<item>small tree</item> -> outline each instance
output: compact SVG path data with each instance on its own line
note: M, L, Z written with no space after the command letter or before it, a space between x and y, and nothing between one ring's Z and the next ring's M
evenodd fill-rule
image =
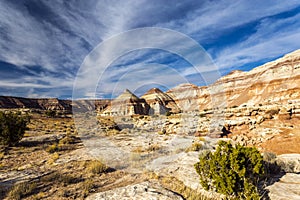
M239 145L233 146L230 142L220 141L216 150L214 153L210 152L203 153L199 158L201 160L195 164L195 168L200 177L200 184L207 190L214 190L219 193L223 194L232 199L234 198L241 199L260 199L258 191L258 183L261 177L262 178L264 173L263 158L257 149L253 147L246 147Z
M0 112L0 144L7 145L11 146L16 144L23 138L26 128L27 124L29 121L29 117L27 116L25 117L20 115L16 113L8 112L9 113Z

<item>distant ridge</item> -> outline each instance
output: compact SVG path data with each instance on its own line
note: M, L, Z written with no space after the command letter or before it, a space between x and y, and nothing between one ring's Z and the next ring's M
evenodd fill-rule
M86 111L88 110L92 110L92 107L96 107L96 109L103 109L109 104L110 100L105 99L89 100L77 100L72 102L72 100L63 100L56 98L27 98L23 97L5 96L0 96L0 108L10 109L17 108L39 109L44 110L57 110L72 111L72 108L77 108L78 110L82 110Z

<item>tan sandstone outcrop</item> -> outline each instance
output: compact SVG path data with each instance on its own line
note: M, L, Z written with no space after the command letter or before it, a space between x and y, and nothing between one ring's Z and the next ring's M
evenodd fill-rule
M179 112L179 108L173 99L168 95L157 88L153 88L149 90L145 93L145 94L141 96L141 98L146 100L147 104L150 106L149 113L150 114L164 114L169 111L171 110L174 112Z
M149 107L145 100L139 98L130 91L127 88L124 92L111 102L109 106L104 110L103 115L120 116L125 116L137 114L146 114L148 113Z

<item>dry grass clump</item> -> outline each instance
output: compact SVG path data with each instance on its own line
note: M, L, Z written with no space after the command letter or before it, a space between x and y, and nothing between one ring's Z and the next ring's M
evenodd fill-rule
M28 182L21 182L23 183L19 183L13 186L11 190L9 192L7 198L13 200L19 200L29 195L35 190L37 186L35 182L30 183Z
M141 161L143 158L141 154L140 153L136 153L132 152L130 155L130 160L133 161L138 162L136 161Z
M161 184L166 188L177 193L182 195L184 199L191 200L216 200L219 198L211 198L204 196L196 191L185 185L184 184L183 182L179 180L174 177L163 177L160 181Z
M186 149L186 152L193 151L199 151L203 149L203 144L198 142L194 142L191 146Z
M271 152L265 152L264 151L263 156L264 161L266 161L270 163L275 163L275 161L277 157L275 153Z
M45 198L47 196L44 192L40 192L36 194L31 197L31 199L35 200L39 200Z
M55 161L59 159L59 155L56 151L55 153L53 153L49 160L48 159L47 164L51 165L55 163Z
M75 148L74 145L75 144L77 143L79 139L74 136L68 135L58 141L58 143L54 143L49 145L46 149L47 152L50 153L54 153L59 151L70 150L74 149Z
M131 152L136 153L143 153L148 152L146 153L151 152L152 152L160 150L162 147L158 144L150 144L148 147L144 148L142 146L138 146L131 151Z
M160 150L161 148L161 146L157 144L151 144L153 145L149 145L149 146L146 150L147 152L156 151Z
M107 131L106 129L105 136L111 136L116 135L120 133L120 131L116 129L108 129Z
M58 151L59 151L59 149L58 144L54 143L56 144L52 144L47 147L46 150L48 153L54 153Z
M41 178L41 182L46 183L56 183L63 184L64 186L68 186L66 185L77 183L81 181L82 180L74 175L73 175L66 173L54 172Z
M82 181L81 187L82 193L84 197L84 198L88 196L88 194L94 191L95 185L93 180L91 179L86 179L83 183Z
M64 138L60 139L59 144L58 142L59 145L74 144L77 142L76 139L77 138L69 134L67 134Z
M95 174L99 174L107 172L108 168L109 167L101 162L102 161L96 160L92 160L94 161L89 161L87 164L87 171L90 173Z
M207 140L203 137L198 137L198 139L197 137L198 141L206 142L205 141Z
M2 160L4 158L5 154L5 152L0 152L0 160Z
M143 148L140 146L138 146L131 151L131 152L136 153L140 153L144 152Z

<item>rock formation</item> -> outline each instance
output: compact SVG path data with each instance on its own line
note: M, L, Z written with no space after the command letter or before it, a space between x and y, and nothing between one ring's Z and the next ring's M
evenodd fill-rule
M188 83L184 83L186 84L181 84L167 91L166 94L170 96L175 101L179 108L183 111L200 110L202 107L202 105L206 105L209 101L209 94L205 87L199 87L195 85Z
M178 112L179 110L179 108L173 99L165 93L163 93L160 89L156 88L152 88L144 94L141 98L145 99L147 103L150 107L149 112L150 115L155 114L164 114L169 111L171 110L174 112Z
M144 99L140 99L127 89L122 93L122 94L112 101L110 105L104 110L103 115L120 116L125 116L137 114L147 114L149 109L149 107L147 103L146 103Z
M224 107L230 107L244 105L253 105L279 103L285 104L290 102L300 100L300 50L297 50L281 58L263 65L255 68L248 72L245 72L237 70L232 72L216 81L214 84L204 87L200 87L190 84L182 84L166 92L171 97L175 100L180 109L190 111L208 109L218 106L216 102L225 103ZM214 100L214 106L212 103Z
M216 95L220 96L225 94L227 101L227 107L243 105L252 105L265 104L280 103L285 104L292 100L299 100L300 94L300 50L297 50L281 58L263 65L255 68L248 72L235 71L223 77L211 86L222 86L223 92Z

